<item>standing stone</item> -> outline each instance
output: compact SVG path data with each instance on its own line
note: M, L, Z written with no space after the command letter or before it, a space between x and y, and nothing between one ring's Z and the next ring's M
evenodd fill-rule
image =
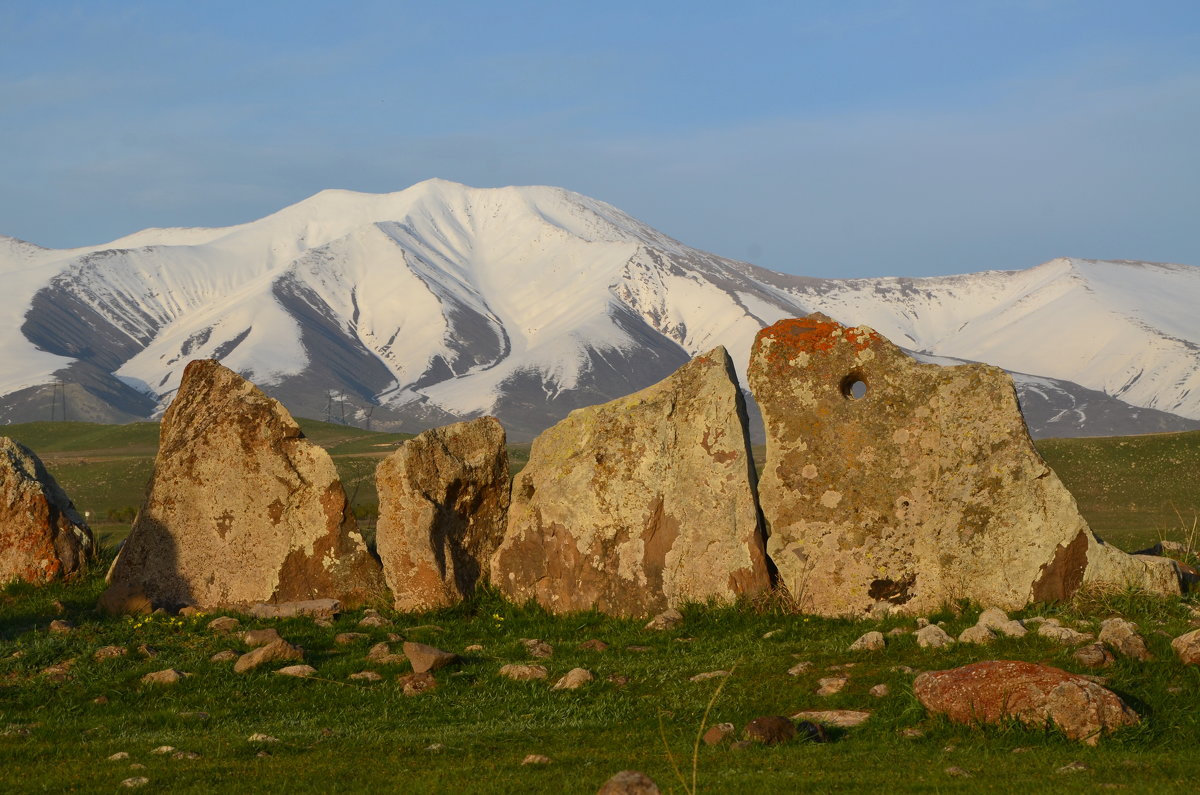
M95 551L91 530L63 490L32 451L8 437L0 437L0 584L15 579L40 583L74 575L83 571Z
M626 617L652 614L686 602L725 601L764 590L770 584L754 492L754 471L747 436L745 406L728 353L720 347L691 361L661 383L612 402L575 411L535 440L528 465L515 480L505 540L491 562L492 580L508 598L518 602L533 598L555 613L592 609Z
M391 590L397 611L421 611L453 605L472 595L502 539L509 502L508 459L504 429L494 417L481 418L429 430L408 441L376 468L380 511L377 527L377 546L387 584Z
M194 605L202 609L245 606L258 602L286 602L328 597L355 604L385 591L380 570L361 537L331 458L323 449L305 439L298 425L279 403L214 360L196 360L187 365L178 393L163 418L153 477L131 533L109 574L110 585L100 604L111 612L121 611L125 600L140 592L158 606Z
M917 614L961 598L1015 610L1030 602L1068 598L1084 583L1179 593L1177 570L1128 555L1099 542L1090 532L1071 495L1035 451L1020 413L1010 377L999 368L976 364L947 367L918 363L868 327L847 328L819 314L782 321L757 334L748 377L764 417L768 451L758 493L769 532L767 550L802 611L828 615L866 615L880 600Z

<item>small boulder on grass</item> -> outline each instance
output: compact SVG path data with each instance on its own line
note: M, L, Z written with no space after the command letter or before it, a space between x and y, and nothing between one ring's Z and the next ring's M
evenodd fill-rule
M437 688L437 683L432 673L426 672L407 674L397 679L397 683L405 696L414 696Z
M1121 655L1140 661L1147 661L1152 658L1146 646L1144 638L1138 633L1136 625L1122 618L1111 618L1101 622L1101 629L1098 640L1108 645Z
M210 620L207 625L209 631L226 634L236 632L240 627L241 623L239 619L229 616L221 616Z
M112 645L99 648L93 655L94 660L99 660L112 659L118 657L124 656L128 654L128 649L123 646Z
M1180 636L1172 640L1171 645L1183 664L1200 665L1200 628Z
M1011 619L1001 608L992 607L984 610L977 621L976 626L986 627L995 633L1018 638L1023 637L1027 634L1027 630L1020 620Z
M736 730L733 724L727 722L713 725L706 730L702 738L705 745L717 745L729 739L734 735Z
M594 680L594 675L588 670L581 668L574 668L556 682L552 689L555 690L575 690Z
M508 664L501 667L499 671L500 676L517 681L527 681L541 679L545 679L549 676L546 666L527 664Z
M661 791L652 779L639 771L629 770L619 772L606 781L598 791L596 795L659 795Z
M967 628L959 635L958 640L961 643L968 643L984 645L989 644L995 639L996 635L989 627L978 625L978 624Z
M383 679L382 675L374 671L367 670L348 675L350 679L371 682L377 682Z
M210 662L220 663L234 661L240 657L239 653L230 649L226 649L213 654L210 658Z
M1079 632L1073 629L1056 624L1047 623L1041 624L1038 628L1038 635L1065 645L1076 645L1093 640L1094 636L1090 634Z
M930 624L916 631L917 645L923 648L941 648L952 644L956 641L946 633L942 628L935 624Z
M549 757L539 754L528 754L523 760L521 764L524 765L544 765L549 764L553 761Z
M390 646L385 641L372 646L367 655L367 660L373 663L387 665L397 665L406 661L406 657L402 654L396 654L392 652Z
M243 636L243 641L248 647L255 648L265 646L273 642L281 639L277 630L273 628L266 628L262 629L255 629L247 631Z
M684 620L682 614L676 608L669 608L651 619L645 626L646 629L663 631L673 629L680 625Z
M1103 644L1097 642L1082 647L1074 651L1073 658L1081 664L1093 668L1106 667L1114 662L1115 658L1111 651Z
M242 655L234 665L234 673L244 673L271 662L302 661L304 656L302 649L289 643L282 639L278 639L266 645Z
M853 642L849 648L850 651L875 651L884 649L886 644L884 635L878 631L871 631L866 633Z
M858 726L867 721L871 715L871 711L849 710L806 710L790 716L793 721L807 721L840 728L850 728Z
M281 675L304 678L316 674L316 669L309 665L301 664L284 667L275 671L276 674Z
M170 685L175 684L191 674L171 668L160 671L149 673L143 676L140 681L144 684L159 685Z
M442 650L427 644L412 642L404 642L403 647L404 656L411 662L414 673L422 673L436 671L459 660L458 655Z

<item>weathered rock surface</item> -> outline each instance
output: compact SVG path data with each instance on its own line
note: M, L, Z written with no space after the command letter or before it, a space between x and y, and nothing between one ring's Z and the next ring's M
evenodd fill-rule
M1102 544L1091 534L1072 497L1034 449L1019 410L1010 377L998 368L982 365L941 366L919 363L868 327L848 328L818 314L782 321L758 333L747 375L764 417L768 455L758 489L769 532L767 548L784 584L804 611L828 615L867 615L880 600L908 613L921 613L962 597L1012 610L1035 600L1065 599L1086 583L1136 586L1179 594L1178 575Z
M1181 661L1185 664L1200 665L1200 629L1183 634L1171 640L1171 646Z
M806 710L790 716L793 721L808 721L841 728L850 728L858 726L867 721L871 715L871 711L851 710Z
M586 669L580 668L573 668L565 675L558 680L552 688L554 690L576 690L593 681L595 677L591 672Z
M878 631L869 631L853 642L849 648L850 651L877 651L885 648L886 642L883 634Z
M487 576L490 560L503 539L509 502L509 476L505 431L495 417L485 417L429 430L406 442L375 469L380 511L377 527L377 546L387 584L392 591L396 610L419 611L452 605L472 595L480 579Z
M243 673L254 669L269 662L303 660L303 650L282 639L278 639L272 642L246 653L239 657L234 666L234 673Z
M1142 636L1138 633L1136 625L1123 618L1115 617L1102 621L1098 641L1106 644L1122 655L1141 661L1151 660L1151 655Z
M190 674L172 668L146 674L142 676L140 681L144 684L167 685L176 684Z
M729 600L766 589L770 584L755 498L745 407L728 353L718 348L691 361L661 383L610 403L577 410L534 440L529 462L514 484L505 540L491 562L492 582L517 603L533 597L549 610L560 613L594 608L619 616L647 615L690 601Z
M341 605L338 600L330 598L320 598L305 600L270 604L260 603L252 605L247 612L252 616L259 618L291 618L299 616L306 616L316 619L333 619L341 612Z
M606 781L597 792L597 795L659 795L660 790L652 779L639 771L631 770L619 771Z
M949 670L922 673L914 681L914 694L929 711L942 714L959 723L994 722L1007 718L1015 718L1026 724L1039 725L1049 722L1059 727L1068 738L1095 745L1101 735L1138 722L1138 715L1112 692L1086 678L1053 667L1018 661L987 661Z
M330 598L355 604L383 592L382 572L359 534L343 488L328 453L306 440L290 414L276 401L214 360L197 360L187 365L180 387L161 424L160 445L146 499L128 539L109 574L110 587L100 603L109 610L120 610L129 593L141 592L158 606L189 604L205 609Z
M404 654L411 663L414 672L419 673L436 671L459 660L458 655L437 648L426 644L411 642L404 642L403 647Z
M916 639L919 647L926 648L939 648L950 645L954 643L954 639L939 626L931 624L919 629L915 634Z
M94 541L88 525L59 485L32 451L8 437L0 437L0 584L15 579L39 583L74 575L84 570L94 554Z
M545 666L529 664L506 664L500 668L499 675L516 681L527 681L547 678L548 674L548 670Z

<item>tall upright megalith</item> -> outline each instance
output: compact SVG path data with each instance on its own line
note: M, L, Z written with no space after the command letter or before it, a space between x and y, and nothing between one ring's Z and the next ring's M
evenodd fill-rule
M1066 598L1087 581L1178 592L1178 581L1170 568L1125 554L1097 541L1080 515L1073 497L1039 456L1028 435L1009 376L998 368L975 364L950 367L918 363L869 327L848 328L816 313L805 318L780 321L757 335L749 368L750 385L764 417L768 451L758 493L769 533L767 547L781 580L804 610L827 615L863 614L881 602L909 612L926 612L951 599L966 598L1007 609L1018 609L1031 601Z
M502 541L509 502L509 475L505 431L495 417L482 417L426 431L402 444L397 451L377 465L376 478L380 512L376 528L376 543L385 576L397 610L416 611L448 606L472 595L481 579L487 579L490 558Z
M127 598L141 595L157 606L192 605L206 609L330 597L353 603L385 594L380 568L361 538L333 462L324 450L307 440L287 410L252 384L214 360L195 360L186 367L178 393L163 418L153 477L129 537L112 568L101 606L118 612Z
M15 579L39 583L73 575L83 571L94 552L93 537L87 524L63 490L32 451L8 437L0 437L0 584Z
M745 407L728 354L721 346L692 360L662 382L621 399L575 411L534 440L529 462L515 480L504 542L491 561L492 582L517 602L533 598L555 613L595 608L619 616L645 615L690 601L729 600L766 589L770 584L753 486L754 473L746 431Z

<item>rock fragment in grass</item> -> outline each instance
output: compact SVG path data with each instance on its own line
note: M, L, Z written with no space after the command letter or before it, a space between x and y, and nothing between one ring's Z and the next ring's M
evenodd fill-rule
M206 626L209 631L221 633L225 634L234 632L238 630L241 624L240 620L231 616L221 616L210 620Z
M1122 618L1109 618L1101 623L1101 630L1098 639L1101 643L1105 643L1122 655L1140 661L1147 661L1152 658L1147 648L1143 637L1138 633L1136 625Z
M553 648L550 644L535 638L521 638L520 642L532 657L541 659L550 658L553 654Z
M382 642L371 647L367 654L366 659L370 662L385 665L398 665L404 663L407 658L402 654L393 653L388 643Z
M242 637L243 643L252 648L264 646L281 639L281 637L276 629L272 628L263 628L250 630L244 633Z
M156 657L158 655L159 651L157 647L143 643L138 646L137 651L140 656L148 659Z
M907 627L899 626L893 628L886 633L889 636L899 636L911 634L913 630Z
M867 721L871 715L871 711L849 710L805 710L791 716L793 721L809 721L839 728L850 728L858 726Z
M174 685L191 674L186 673L173 668L169 668L160 671L149 673L143 676L140 681L144 684L161 685Z
M419 672L406 675L397 679L397 684L401 687L402 693L406 696L414 696L437 688L437 683L432 673L426 672Z
M990 644L996 637L996 633L989 627L979 625L975 625L965 629L958 637L958 642L963 643L969 643L983 645Z
M143 786L149 784L150 780L144 776L125 778L121 783L120 786L128 788L134 788Z
M464 653L476 653L484 651L484 646L480 644L471 644L463 648Z
M110 645L99 648L93 655L93 659L100 660L111 659L128 655L128 650L125 646Z
M57 619L51 621L48 628L51 634L69 634L75 627L71 622L63 619Z
M788 669L787 673L792 676L800 676L813 668L813 663L809 661L802 661L795 664Z
M521 763L523 765L544 765L549 764L553 761L549 757L539 754L530 754L525 757Z
M1171 646L1183 664L1200 665L1200 630L1195 630L1172 639Z
M392 626L393 622L389 619L383 616L376 610L369 608L364 611L364 617L358 621L358 626L367 627L381 627Z
M890 686L884 683L873 686L869 691L870 695L877 698L882 698L890 695Z
M254 733L247 738L247 741L253 743L278 743L279 739L264 733Z
M275 671L276 674L281 675L304 678L314 675L317 672L315 668L306 664L299 664L284 667Z
M705 745L717 745L727 740L733 736L736 730L734 724L726 722L713 725L706 730L702 738Z
M762 635L762 639L766 640L776 636L782 633L784 631L781 629L775 629L767 632Z
M237 660L240 656L238 652L230 649L225 649L214 654L209 658L211 662L219 663L233 661Z
M573 668L556 682L552 689L555 690L575 690L594 680L594 675L588 670L581 668Z
M280 639L241 655L234 666L234 673L245 673L267 663L303 660L303 650L282 639Z
M818 687L815 693L820 696L828 696L838 693L844 689L849 680L847 677L826 677L818 680Z
M1078 761L1073 761L1056 769L1056 774L1066 774L1082 772L1086 771L1090 769L1087 765Z
M548 678L548 671L546 667L541 665L527 664L508 664L501 667L499 671L500 676L517 681L525 681L543 679Z
M878 631L869 631L861 636L850 645L849 651L877 651L885 648L886 642L883 634Z
M625 770L619 772L606 781L597 792L597 795L660 795L660 790L652 779L640 771L630 770Z
M643 645L630 645L625 647L625 650L628 651L638 653L643 653L652 651L654 649L652 647Z
M200 754L193 751L176 751L170 755L173 760L192 760L200 758Z
M117 752L107 757L108 761L120 761L125 760L130 758L130 753L123 751Z
M1027 635L1027 630L1021 621L1009 618L1006 612L997 607L992 607L983 611L975 625L985 627L998 634L1019 638Z
M645 626L646 629L662 631L674 629L680 625L683 621L683 615L676 608L670 608L654 616Z
M784 716L761 716L750 721L743 729L743 735L745 739L765 745L773 745L788 741L796 736L796 726L791 720Z
M917 631L916 635L918 646L925 648L939 648L954 644L954 639L950 636L939 626L931 624Z
M437 648L427 644L412 642L404 642L403 647L404 656L411 662L414 673L421 673L437 671L460 660L458 655Z
M713 670L715 671L704 672L690 677L689 681L694 682L701 682L716 678L722 678L730 676L730 671L722 670Z
M1055 624L1044 623L1039 626L1037 631L1039 636L1044 637L1064 645L1076 645L1094 640L1093 634L1079 632L1071 628Z
M963 768L958 766L951 766L944 769L944 773L952 777L961 778L971 778L972 774Z
M172 753L177 749L173 746L167 745L162 745L151 750L150 753L156 755L164 755Z
M371 682L377 682L383 679L382 675L374 671L367 670L348 675L350 679Z
M345 632L336 634L333 641L339 645L349 645L365 639L369 638L368 634L356 632Z

